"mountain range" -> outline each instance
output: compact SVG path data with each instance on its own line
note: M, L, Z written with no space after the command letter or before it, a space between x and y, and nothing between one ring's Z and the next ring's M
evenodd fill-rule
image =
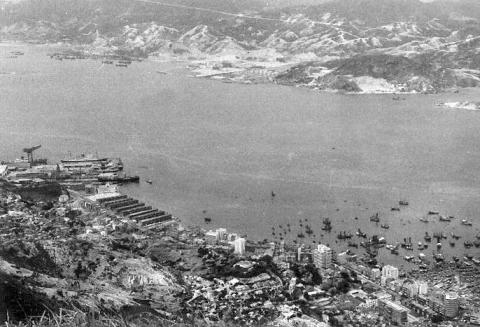
M160 55L204 60L200 68L213 70L212 75L243 81L261 81L260 74L265 80L288 85L301 85L322 89L333 89L356 92L437 92L452 88L478 86L480 82L480 2L476 0L439 0L429 3L413 0L334 0L308 1L296 6L286 6L289 1L243 0L170 0L159 3L142 0L20 0L2 5L0 13L0 38L5 39L18 39L26 41L53 43L62 42L95 54L106 55L119 52L139 56Z

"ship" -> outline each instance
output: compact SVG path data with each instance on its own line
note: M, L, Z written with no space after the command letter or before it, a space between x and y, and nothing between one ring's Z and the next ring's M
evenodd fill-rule
M129 176L125 174L111 173L102 173L97 176L99 182L104 182L125 183L138 183L139 181L139 176Z

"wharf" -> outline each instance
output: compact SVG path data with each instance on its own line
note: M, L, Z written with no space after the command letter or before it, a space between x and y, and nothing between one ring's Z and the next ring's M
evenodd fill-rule
M101 206L113 212L117 215L136 221L140 226L150 228L158 225L172 222L173 218L171 214L161 210L153 208L140 201L118 193L105 193L91 196L88 198Z

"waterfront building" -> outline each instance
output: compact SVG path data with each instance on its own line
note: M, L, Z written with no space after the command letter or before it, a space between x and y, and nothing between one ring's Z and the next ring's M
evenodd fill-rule
M211 230L205 233L205 240L207 244L216 244L217 242L217 232Z
M301 246L297 249L297 261L300 262L302 261L302 255L304 246L303 245Z
M238 234L234 233L229 233L227 236L227 240L228 242L232 242L234 241L238 238Z
M458 315L459 305L459 298L457 293L455 292L447 292L444 297L444 314L446 317L453 318L457 316Z
M399 272L398 268L395 267L390 265L387 265L382 268L382 277L395 279L395 280L399 278Z
M348 256L347 252L342 252L337 255L337 263L341 265L343 265L347 263L348 261Z
M313 250L313 261L314 265L318 268L325 269L330 268L332 263L332 256L333 254L332 249L327 246L323 244L319 244L316 249Z
M234 253L239 255L241 256L245 255L245 246L246 240L243 238L239 238L234 241Z
M216 230L217 236L217 241L222 241L226 240L227 234L227 230L224 228L219 228Z
M390 300L384 299L380 299L382 300L378 300L378 308L381 315L388 321L394 324L398 325L402 325L408 322L407 321L408 309L402 305L396 302Z

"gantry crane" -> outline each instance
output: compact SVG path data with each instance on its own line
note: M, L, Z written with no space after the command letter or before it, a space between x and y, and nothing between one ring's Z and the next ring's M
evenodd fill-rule
M40 146L42 145L38 145L28 148L24 148L23 150L27 155L28 162L30 163L30 167L31 166L34 164L33 153L36 150L42 147Z

